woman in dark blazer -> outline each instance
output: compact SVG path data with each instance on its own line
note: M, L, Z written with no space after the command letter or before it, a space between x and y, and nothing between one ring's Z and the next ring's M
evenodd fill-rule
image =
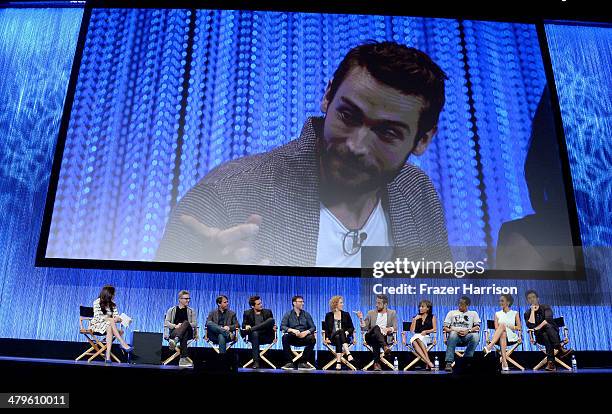
M331 311L326 314L324 326L325 330L325 342L329 344L335 344L337 361L336 366L336 370L341 370L341 358L344 354L349 362L354 359L350 352L349 348L354 332L354 326L350 314L343 310L344 303L342 296L333 296L329 302Z

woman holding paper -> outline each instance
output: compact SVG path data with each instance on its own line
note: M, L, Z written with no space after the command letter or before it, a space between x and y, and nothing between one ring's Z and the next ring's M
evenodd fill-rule
M115 288L110 285L106 285L101 290L98 298L94 301L93 306L94 315L89 326L94 332L100 335L106 334L106 344L108 344L106 351L105 362L108 363L112 362L110 358L113 336L117 338L125 352L129 353L133 351L133 347L129 346L122 337L115 324L121 322L116 305L113 301L115 293Z

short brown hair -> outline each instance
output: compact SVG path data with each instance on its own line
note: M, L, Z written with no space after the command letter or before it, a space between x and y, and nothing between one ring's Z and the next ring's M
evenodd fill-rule
M178 297L180 300L181 296L186 295L184 294L190 295L190 292L186 290L182 290L178 293Z
M424 99L425 104L419 118L418 128L416 138L420 139L425 133L437 125L440 113L445 103L445 82L448 78L445 72L425 53L417 49L391 41L378 42L374 41L369 41L351 49L342 60L334 74L330 86L328 101L331 102L342 82L353 67L362 67L367 69L368 73L378 81L399 91L406 95L418 96Z

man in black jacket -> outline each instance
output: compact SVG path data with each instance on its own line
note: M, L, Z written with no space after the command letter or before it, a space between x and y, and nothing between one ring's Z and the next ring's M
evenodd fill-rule
M530 307L525 313L524 316L528 328L534 331L536 342L545 346L548 363L547 361L546 371L552 371L556 370L555 361L555 349L559 351L557 355L561 360L573 352L564 348L559 335L558 328L554 322L553 312L550 306L539 303L539 298L536 290L528 290L525 295Z
M252 296L249 300L249 306L252 307L244 312L241 333L245 340L251 343L252 347L252 357L254 362L251 367L258 370L260 359L260 345L273 343L276 327L271 309L263 309L263 303L260 296Z

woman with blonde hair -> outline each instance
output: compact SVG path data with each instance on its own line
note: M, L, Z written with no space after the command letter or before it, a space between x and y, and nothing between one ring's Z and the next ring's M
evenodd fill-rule
M350 314L343 310L344 301L342 296L333 296L329 302L331 311L326 314L324 323L325 333L325 342L329 344L334 344L336 348L336 370L341 370L341 359L343 355L346 355L348 362L352 361L353 357L350 352L349 348L354 332L354 326Z

